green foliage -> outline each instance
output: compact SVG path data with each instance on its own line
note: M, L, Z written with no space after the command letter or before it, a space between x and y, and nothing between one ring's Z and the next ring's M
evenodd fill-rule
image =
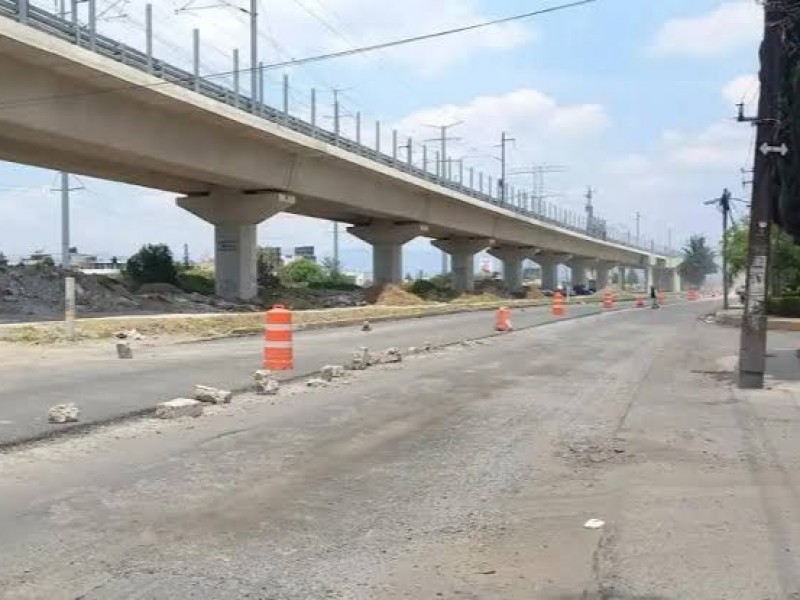
M794 318L800 318L800 296L783 296L781 297L772 297L768 299L767 308L768 314L781 317Z
M342 273L339 263L330 257L322 259L321 266L323 273L323 280L320 287L324 288L348 291L354 290L360 288L355 283L355 278Z
M284 266L279 271L279 276L282 281L291 284L304 284L319 283L325 281L325 275L322 267L312 260L306 258L295 260Z
M177 271L171 251L166 244L146 244L127 261L125 272L130 279L137 284L154 283L168 283L173 285L177 283Z
M445 301L452 300L457 295L454 289L452 274L436 275L429 279L416 279L407 286L407 290L425 300L434 301Z
M748 241L749 233L748 231L749 225L747 221L743 221L732 227L726 233L726 247L724 250L727 261L727 265L729 277L732 279L745 272L747 265Z
M195 268L188 269L183 269L178 273L177 280L177 284L180 289L188 293L196 293L208 296L215 295L215 284L213 272L205 269Z
M690 285L699 287L704 283L707 275L718 272L718 267L715 261L715 252L707 246L706 241L704 236L696 235L690 238L689 242L683 249L684 258L678 268L681 275Z
M777 227L773 227L771 238L771 262L770 271L771 293L776 296L790 292L800 291L800 247L795 244L790 236ZM728 230L726 254L730 276L735 277L746 272L749 234L749 223L745 221Z
M626 269L626 283L632 285L637 285L639 282L639 277L637 271L634 269Z
M280 283L278 273L283 265L283 260L279 248L260 247L258 251L257 260L257 278L259 287L272 288L279 287Z

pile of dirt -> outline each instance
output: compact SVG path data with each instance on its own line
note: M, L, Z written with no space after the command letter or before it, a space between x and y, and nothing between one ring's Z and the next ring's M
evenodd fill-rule
M76 306L78 315L153 314L168 313L206 313L255 310L260 308L254 305L233 303L195 293L188 294L170 285L145 287L137 293L132 292L122 281L110 277L72 272L76 282ZM10 266L0 267L0 317L14 321L46 320L64 315L64 272L60 267L36 266Z
M348 291L302 288L270 289L262 289L261 298L266 306L272 306L276 304L281 304L293 310L352 307L365 306L368 302L364 289Z
M401 287L391 284L375 286L365 290L365 299L371 304L386 306L404 306L425 304L426 302L418 296L405 290Z
M531 285L531 286L527 288L526 299L541 299L545 298L544 294L541 291L540 287L535 285Z

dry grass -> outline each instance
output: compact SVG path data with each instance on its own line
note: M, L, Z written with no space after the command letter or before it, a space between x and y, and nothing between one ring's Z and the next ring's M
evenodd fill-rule
M118 331L135 329L146 337L177 337L195 339L203 339L239 335L253 335L263 331L264 313L227 313L222 314L115 317L91 319L79 319L76 325L76 332L79 340L99 340L113 338ZM299 329L354 324L367 320L388 320L496 309L501 306L517 307L549 305L551 299L525 300L500 299L490 293L462 297L450 303L422 303L398 306L372 305L357 307L295 311L294 320ZM28 344L53 344L64 340L62 322L0 326L0 340ZM589 303L602 301L601 297L573 297L570 301ZM636 298L631 294L615 294L617 302Z

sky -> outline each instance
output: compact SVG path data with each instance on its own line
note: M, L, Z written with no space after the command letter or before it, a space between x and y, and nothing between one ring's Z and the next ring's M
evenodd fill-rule
M292 113L307 116L311 87L317 90L320 117L329 128L334 89L340 90L344 130L352 135L355 112L360 112L367 132L375 120L420 144L437 133L429 125L464 121L451 130L450 155L495 178L498 174L497 148L503 130L516 140L508 149L509 170L525 172L535 165L555 166L544 183L549 200L579 213L587 186L594 188L595 213L622 231L634 230L638 211L642 236L678 247L691 234L703 234L716 246L720 236L720 215L702 202L719 196L724 186L744 197L741 169L752 168L753 127L735 122L736 104L743 101L752 115L758 98L757 55L762 26L761 10L754 0L598 0L593 3L547 15L388 50L288 69ZM267 63L373 44L558 5L562 0L307 0L260 0L259 50ZM172 194L79 176L72 178L72 242L83 252L105 256L128 256L144 243L168 243L179 256L187 243L193 260L213 255L212 227L178 208ZM156 56L190 68L193 28L201 30L201 73L214 74L230 70L232 49L239 48L246 63L248 40L247 0L216 0L156 0L155 5ZM49 170L0 162L0 251L14 258L38 249L58 253L60 246L60 207L57 174ZM331 255L333 225L328 222L281 214L258 226L260 244L286 247L315 244L319 256ZM101 32L141 48L144 44L144 0L98 0ZM405 247L405 270L437 272L441 254L419 238ZM346 233L341 238L341 257L346 269L370 270L370 248ZM283 71L269 71L266 94L268 101L279 103ZM531 186L531 174L520 173L510 180L521 189ZM49 10L54 0L33 0Z

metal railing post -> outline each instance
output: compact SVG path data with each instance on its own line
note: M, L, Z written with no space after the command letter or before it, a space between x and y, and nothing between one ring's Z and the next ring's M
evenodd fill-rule
M283 78L283 110L284 116L288 118L290 109L289 104L289 77L287 73L284 73Z
M423 144L423 148L422 167L423 171L427 173L428 169L428 152L427 145Z
M200 34L199 29L195 28L193 31L193 91L198 92L200 88L199 78L200 64Z
M380 154L381 151L381 126L380 121L376 121L375 132L375 151Z
M239 57L239 50L234 48L233 53L233 74L234 96L234 101L233 103L236 108L240 108L240 80Z
M360 111L356 113L355 121L356 131L356 142L361 145L361 115Z
M146 43L147 67L149 74L153 74L153 17L152 4L148 3L145 8L145 21ZM72 5L75 6L75 1Z
M311 116L310 114L311 123L312 127L316 128L317 117L316 102L316 89L312 87L311 92L311 104L310 108Z
M90 44L90 48L92 51L96 51L96 27L97 19L96 4L96 0L88 0L89 14L89 26Z
M17 0L17 8L18 18L21 23L27 23L28 19L28 8L29 0Z
M407 163L409 167L411 167L413 163L413 141L411 137L409 137L407 143Z
M392 145L393 143L392 152L392 156L393 160L397 160L398 148L398 137L397 130L393 130L392 133Z

